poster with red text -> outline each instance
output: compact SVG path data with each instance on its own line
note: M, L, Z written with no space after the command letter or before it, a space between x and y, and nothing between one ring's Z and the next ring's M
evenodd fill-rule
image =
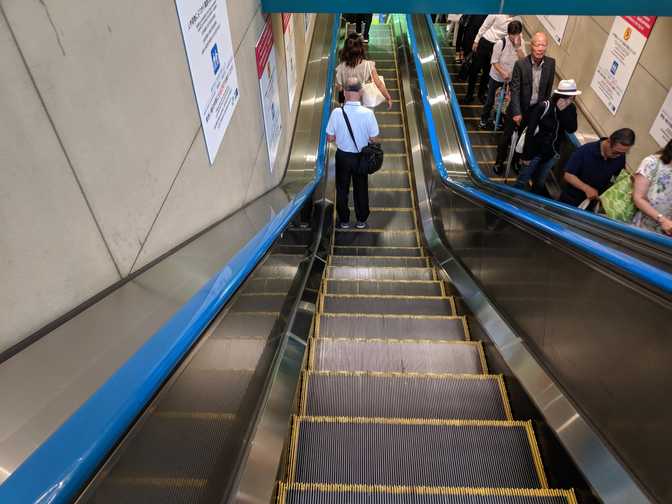
M617 113L618 109L656 20L656 16L624 16L615 18L610 32L592 81L591 87L613 115Z
M269 15L264 29L255 47L256 59L266 137L267 146L271 173L274 166L278 151L282 130L282 119L280 105L279 90L276 59L273 41L273 33L271 20Z

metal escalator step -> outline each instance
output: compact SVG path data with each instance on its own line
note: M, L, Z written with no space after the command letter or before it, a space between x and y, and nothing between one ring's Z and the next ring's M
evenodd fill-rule
M319 318L316 333L317 337L348 338L412 339L425 340L469 340L469 335L467 323L464 317L441 316L397 315L382 315L322 313Z
M236 298L231 308L231 313L242 312L249 313L253 312L272 313L280 312L286 298L286 294L282 293L278 294L269 294L254 293L250 294L243 294Z
M381 485L510 488L548 488L531 422L449 420L430 420L315 417L296 417L293 424L289 482Z
M328 313L342 313L355 314L359 313L390 314L435 315L451 316L456 314L453 298L449 297L396 296L392 295L386 296L347 294L323 295L322 311Z
M416 229L414 213L410 209L406 210L400 209L391 209L390 211L380 210L373 208L367 220L369 227L374 229L397 230L412 230Z
M325 286L325 293L334 294L356 294L379 295L409 295L432 296L439 296L443 294L440 281L416 281L418 280L404 281L368 280L364 281L338 280L327 280Z
M424 256L424 250L420 247L405 247L401 248L395 247L359 247L335 246L333 249L333 255L350 256L386 256L409 257L419 257Z
M311 229L293 228L288 228L283 232L281 237L278 243L285 245L302 245L306 246L311 244L313 239L313 233Z
M413 204L410 190L392 190L370 189L369 192L369 203L371 208L411 208ZM353 195L351 191L349 198L349 206L353 208Z
M334 244L338 246L386 246L415 247L419 246L417 235L415 231L382 231L370 230L366 231L352 230L336 230Z
M360 267L375 267L422 268L431 267L427 257L410 257L382 256L364 256L366 257L330 255L330 266L337 266Z
M343 371L440 373L479 374L488 372L481 342L448 341L423 341L331 338L321 338L311 340L309 359L310 370Z
M390 487L355 485L293 484L281 484L279 489L278 504L449 504L577 504L574 492L570 490L540 489L475 488L425 487Z
M293 281L293 278L281 278L277 279L267 278L252 278L246 282L242 290L242 293L271 293L275 294L280 293L287 293L289 290Z
M397 127L386 127L380 129L380 137L403 138L405 135L405 131L402 125ZM400 96L399 91L389 91L391 96L393 100L400 100ZM386 165L383 169L387 169Z
M401 157L405 160L407 152L406 146L404 138L396 138L387 136L389 137L379 137L379 139L385 152L385 158L390 160L396 157ZM391 166L389 164L380 171L385 174L385 169L387 169ZM402 187L400 186L390 186L393 187Z
M369 182L375 177L380 178L392 172L403 172L406 176L406 181L401 180L403 185L388 185L390 186L377 185L373 186L369 183L368 188L370 190L376 187L410 187L408 181L410 175L407 156L395 156L386 156L382 168L375 174L369 176ZM389 125L380 129L381 133L381 139L384 140L383 145L383 149L387 151L388 144L392 144L392 139L404 138L403 130L403 126ZM401 151L394 154L405 154L405 151ZM401 134L395 132L402 129ZM400 141L395 143L400 145Z
M272 251L273 254L282 254L303 255L306 253L308 245L301 245L283 244L277 243L279 244L274 245Z
M290 254L276 254L272 255L269 255L262 265L254 272L253 276L256 278L293 278L296 274L299 263L304 259L304 255Z
M395 112L383 113L379 112L375 114L379 125L392 124L398 125L402 124L403 119L400 112Z
M362 265L357 267L343 266L328 266L327 277L329 279L362 280L436 280L436 276L433 268L425 267L392 267L366 266Z
M229 312L225 316L218 324L209 339L249 338L252 337L267 338L271 332L273 326L277 320L277 315L273 314L255 314L233 313Z
M304 372L301 409L299 414L307 416L435 419L512 420L511 412L501 375L393 373L310 371Z

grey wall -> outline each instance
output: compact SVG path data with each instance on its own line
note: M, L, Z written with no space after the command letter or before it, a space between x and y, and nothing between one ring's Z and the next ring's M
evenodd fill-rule
M0 0L0 315L0 352L74 307L275 186L282 179L300 96L297 91L292 115L289 110L281 19L273 16L284 130L276 166L270 172L257 79L254 46L265 23L258 0L231 0L227 1L241 97L213 167L209 165L173 0L153 2L94 0ZM300 87L307 57L303 15L294 15Z
M672 47L672 17L659 17L650 36L616 115L612 115L590 86L596 68L615 17L570 16L562 42L559 47L550 37L549 42L549 54L557 59L557 71L562 78L574 78L583 92L578 101L582 110L599 134L606 135L621 127L630 127L637 132L637 143L629 156L628 164L635 169L643 158L660 148L649 132L672 84L672 68L670 64ZM529 31L546 31L536 16L524 16L524 23Z

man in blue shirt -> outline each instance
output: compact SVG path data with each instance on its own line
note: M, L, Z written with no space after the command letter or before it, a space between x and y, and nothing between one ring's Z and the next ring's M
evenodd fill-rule
M603 138L596 142L588 143L580 147L573 153L565 167L564 178L566 185L561 194L560 201L578 207L585 199L594 200L609 187L625 166L625 157L635 142L635 132L627 127L616 131L608 138Z

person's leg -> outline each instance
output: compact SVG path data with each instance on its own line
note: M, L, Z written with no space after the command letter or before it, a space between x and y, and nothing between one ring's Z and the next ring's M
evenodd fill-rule
M479 73L482 67L478 50L473 54L472 61L470 71L468 79L468 85L467 89L465 102L469 103L469 102L473 100L474 93ZM465 57L467 56L465 47Z
M496 166L502 166L506 163L508 155L512 135L516 129L516 125L509 114L504 114L502 134L497 149Z
M353 197L356 217L358 222L366 222L370 213L369 206L368 183L368 175L355 175L354 173L352 177L353 181Z
M438 14L431 14L432 23L435 24L437 21Z
M364 23L363 32L363 37L365 41L369 41L369 34L373 18L373 14L369 14L363 14L362 17L362 22Z
M349 223L350 213L348 205L350 180L351 175L350 164L350 154L337 151L335 159L336 163L336 175L335 180L336 184L336 207L338 218L340 223Z
M535 194L544 195L548 195L545 185L546 180L551 170L555 164L557 160L553 157L551 158L540 162L538 167L532 178L532 189Z
M530 160L528 164L523 164L519 175L514 185L515 188L526 190L529 190L529 183L530 179L534 176L536 171L538 170L541 163L541 158L537 156Z
M488 92L486 102L484 105L481 117L481 121L479 126L486 127L490 120L490 116L495 102L495 98L497 90L502 86L502 83L496 81L490 77L489 78Z

